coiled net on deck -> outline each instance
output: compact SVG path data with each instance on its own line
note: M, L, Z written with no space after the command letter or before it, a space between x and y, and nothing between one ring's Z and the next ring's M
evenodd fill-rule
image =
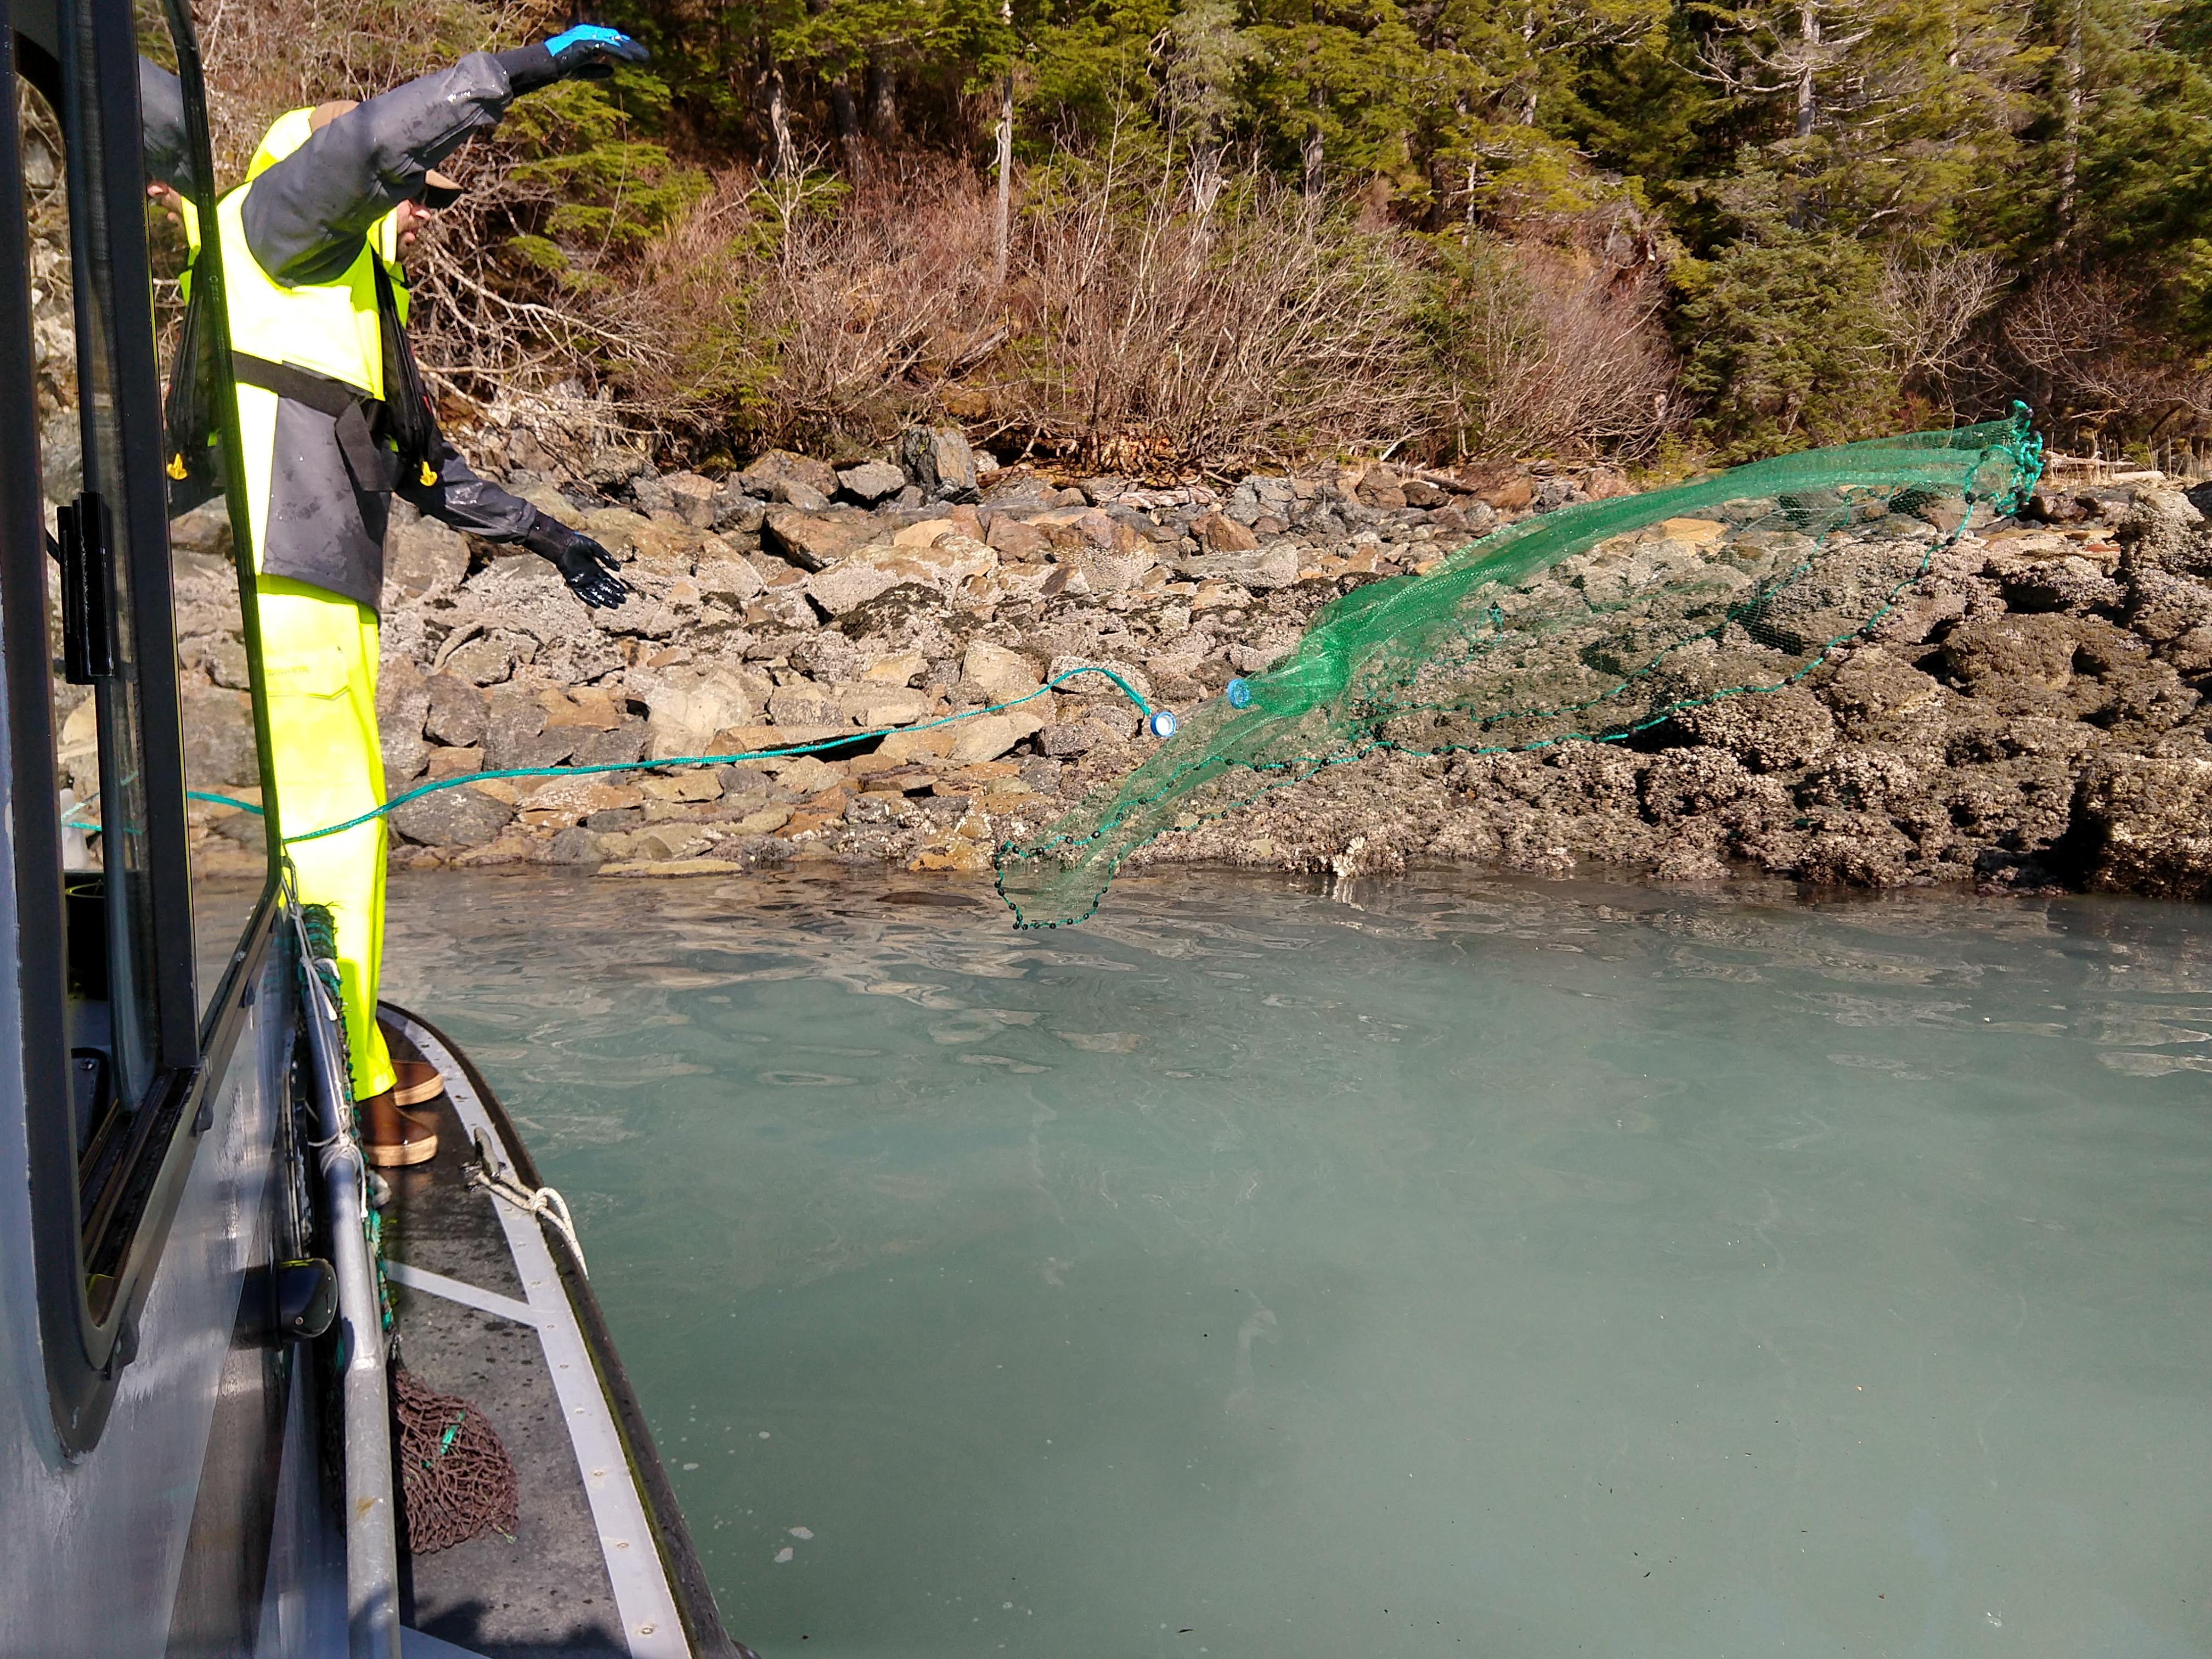
M1291 655L1200 707L1145 763L1032 836L1002 842L996 857L999 890L1024 928L1079 923L1093 913L1125 859L1157 836L1219 817L1267 792L1382 749L1419 754L1538 750L1571 740L1620 741L1693 705L1790 684L1879 620L1983 507L1999 515L2016 510L2040 475L2042 447L2022 404L2006 420L1791 454L1668 490L1570 507L1510 526L1449 555L1424 574L1373 581L1323 607Z
M519 1499L516 1472L502 1442L481 1412L465 1398L430 1389L404 1366L395 1364L390 1372L407 1546L412 1554L428 1554L492 1531L512 1540L519 1526Z

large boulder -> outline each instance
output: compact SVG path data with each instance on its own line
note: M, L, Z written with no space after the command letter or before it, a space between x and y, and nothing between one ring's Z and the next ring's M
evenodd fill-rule
M2073 684L2075 655L2081 637L2081 624L2074 617L2055 613L1972 617L1953 627L1943 637L1944 663L1960 690L2004 714L2055 715L2070 712L2070 700L2060 696Z
M1725 750L1757 772L1791 771L1814 763L1834 747L1837 735L1834 719L1813 692L1796 685L1759 695L1725 697L1685 710L1674 716L1674 722L1698 742Z
M833 617L842 617L897 586L910 585L930 588L950 598L968 578L994 573L999 562L996 551L972 538L953 532L940 535L933 546L884 546L865 549L809 577L807 590L813 600Z
M388 665L380 672L377 694L377 714L384 773L388 788L419 775L427 763L429 745L423 733L430 696L420 673L404 659Z
M2148 562L2130 563L2127 574L2126 617L2132 630L2157 647L2160 654L2184 674L2199 673L2212 666L2212 587L2187 577L2172 574Z
M712 528L714 523L716 484L696 472L686 471L671 474L661 480L670 496L670 509L689 526L702 529Z
M395 809L389 816L394 830L407 841L441 847L481 845L494 839L515 816L515 807L484 790L467 783L425 794Z
M510 684L495 687L489 695L483 747L486 769L501 770L555 766L569 758L577 745L579 732L573 727L548 730L548 712L538 695L526 688Z
M963 434L955 428L914 427L903 433L900 444L900 459L909 478L927 495L947 501L973 501L978 493L978 476L975 455Z
M702 667L686 665L653 671L633 671L629 677L629 690L647 703L646 749L651 757L658 759L715 752L714 738L722 730L750 725L759 714L767 695L764 675L720 665Z
M250 697L246 693L222 688L186 685L181 688L184 757L188 786L216 792L231 786L250 786L258 781L258 766ZM80 725L90 731L91 716L69 721L64 736L72 736ZM93 768L88 763L81 769L80 776L91 776ZM89 700L81 708L93 708Z
M388 592L410 600L459 588L468 574L470 560L468 545L460 534L435 519L416 518L411 523L396 525L386 539L384 581Z
M483 695L465 678L447 672L431 676L424 684L428 702L423 730L440 744L461 747L480 744L486 729L487 707Z
M773 448L758 457L738 475L738 480L753 496L769 498L778 483L788 479L804 484L825 496L835 494L839 486L836 474L830 464L785 450Z
M908 481L901 468L881 460L872 459L836 473L839 488L848 497L871 506L901 489Z
M1024 653L982 641L970 642L961 661L961 678L986 701L994 703L1008 702L1037 690L1042 683L1034 662Z
M1297 551L1288 544L1278 544L1266 549L1197 556L1180 561L1181 574L1191 580L1224 581L1257 592L1290 586L1297 580L1298 558Z
M1209 553L1231 553L1255 550L1259 545L1258 538L1252 530L1218 512L1210 512L1193 520L1189 531Z
M2075 823L2085 847L2084 881L2089 888L2195 902L2212 897L2212 761L2121 757L2095 763L2082 779L2075 803Z
M764 544L791 562L809 572L818 571L847 557L877 538L883 527L879 522L851 508L813 513L784 506L769 511L764 520Z

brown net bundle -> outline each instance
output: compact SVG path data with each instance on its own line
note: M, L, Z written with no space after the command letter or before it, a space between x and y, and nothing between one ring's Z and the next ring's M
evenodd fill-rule
M407 1547L413 1554L428 1554L492 1531L511 1539L518 1526L518 1492L514 1468L496 1433L478 1410L460 1396L440 1393L421 1383L405 1367L394 1365L390 1376L397 1425Z

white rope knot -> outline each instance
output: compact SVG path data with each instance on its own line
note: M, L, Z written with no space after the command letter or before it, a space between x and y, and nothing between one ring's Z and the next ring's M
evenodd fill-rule
M474 1138L476 1161L466 1168L465 1177L468 1185L484 1189L526 1213L536 1217L562 1238L580 1273L588 1279L588 1271L568 1207L562 1195L550 1185L532 1188L521 1183L503 1164L486 1132L478 1128Z

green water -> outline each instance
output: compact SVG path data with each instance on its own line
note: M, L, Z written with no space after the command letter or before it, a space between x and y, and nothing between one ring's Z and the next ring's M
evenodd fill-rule
M2147 905L1919 900L1808 908L1769 896L1423 878L1352 890L1182 875L1127 882L1086 930L1018 936L984 894L906 880L648 884L538 877L398 879L387 984L467 1045L576 1209L602 1297L732 1630L768 1656L1337 1656L2205 1655L2212 1644L2212 945L2202 911Z

